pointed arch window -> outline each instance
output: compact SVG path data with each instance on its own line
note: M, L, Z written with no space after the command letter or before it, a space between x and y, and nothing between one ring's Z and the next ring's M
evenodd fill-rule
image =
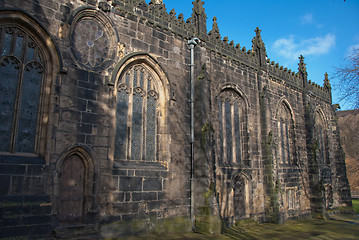
M325 117L321 114L322 113L318 111L316 112L315 123L315 132L317 141L318 153L319 163L329 165L330 163L328 151L327 147L328 143L327 144L328 139L326 131L326 124L324 118Z
M0 152L11 152L32 153L36 152L37 144L37 135L39 131L39 120L41 101L41 90L43 82L44 72L44 65L43 56L40 48L33 36L17 26L7 25L0 25L0 99Z
M226 90L221 93L219 97L219 117L219 136L220 140L219 145L219 149L221 161L225 163L243 163L244 157L244 142L246 125L245 116L245 107L244 100L233 91Z
M157 161L158 123L159 94L154 77L150 69L145 64L142 63L129 66L119 81L117 94L116 123L115 151L114 155L115 159L123 160L146 161L152 162Z
M282 102L278 110L277 116L278 146L277 156L282 164L291 164L295 162L295 151L294 130L294 126L293 121L290 110L286 104Z

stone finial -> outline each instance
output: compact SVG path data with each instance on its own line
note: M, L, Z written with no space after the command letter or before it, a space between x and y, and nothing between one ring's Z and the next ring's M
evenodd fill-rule
M253 31L255 31L256 35L252 40L252 50L254 51L258 51L256 50L261 49L265 51L265 45L261 37L261 31L263 31L258 28L260 27L255 27L257 28Z
M203 8L204 2L200 0L196 0L192 2L193 6L192 19L192 24L194 24L195 30L195 34L198 36L203 36L207 35L207 29L206 25L207 15L206 17L204 6Z
M149 4L150 5L159 5L163 4L163 0L151 0Z
M298 65L299 66L298 68L299 72L307 74L306 68L306 64L304 63L304 59L306 59L302 56L304 55L300 55L299 59L300 61Z
M302 77L303 81L303 86L306 86L307 82L307 77L306 64L304 63L304 59L303 55L300 55L299 59L300 61L298 65L299 67L298 66L299 73Z
M258 26L254 31L255 31L256 35L252 40L252 51L256 52L256 54L259 59L259 63L261 67L265 67L266 63L266 57L267 57L265 45L261 37L261 31Z
M194 7L194 9L193 7L194 13L196 13L198 15L205 15L205 11L203 6L204 4L205 3L200 0L196 0L193 2L192 3Z
M256 34L256 35L260 35L260 34L262 30L260 30L258 26L257 26L255 30L254 30Z
M331 85L329 80L327 72L323 75L325 76L324 81L324 88L328 89L329 91L331 89Z
M214 16L213 21L212 29L209 33L209 37L210 36L216 39L220 39L221 37L219 32L219 28L217 22L217 18L215 17Z

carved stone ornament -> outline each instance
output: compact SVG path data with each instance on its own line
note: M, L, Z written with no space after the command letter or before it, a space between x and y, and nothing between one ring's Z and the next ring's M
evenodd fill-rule
M150 4L159 5L163 4L163 1L162 0L151 0L149 4L152 5Z
M219 28L217 22L217 18L215 17L214 16L213 21L212 29L209 33L210 36L216 39L220 39L221 37L219 32Z
M200 0L195 0L197 1L192 2L194 7L194 12L198 15L203 15L205 11L203 6L204 4L205 3Z

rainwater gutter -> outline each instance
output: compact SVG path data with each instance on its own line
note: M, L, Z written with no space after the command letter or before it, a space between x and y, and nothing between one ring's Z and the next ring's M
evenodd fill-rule
M187 41L188 48L190 49L190 74L190 99L191 121L191 126L190 124L191 132L191 165L190 192L190 216L192 225L192 229L195 229L194 218L194 65L194 50L195 46L201 41L198 38L194 37Z

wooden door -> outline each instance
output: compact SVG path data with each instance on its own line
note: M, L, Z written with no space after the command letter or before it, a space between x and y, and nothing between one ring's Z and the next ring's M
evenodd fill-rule
M238 178L234 187L234 205L235 217L240 218L242 218L246 216L246 197L245 180L242 178Z
M61 193L60 197L61 199L61 206L60 210L61 220L71 222L76 221L80 221L83 215L84 196L85 176L85 166L83 160L77 155L73 155L64 160L62 167L62 172L60 189Z

